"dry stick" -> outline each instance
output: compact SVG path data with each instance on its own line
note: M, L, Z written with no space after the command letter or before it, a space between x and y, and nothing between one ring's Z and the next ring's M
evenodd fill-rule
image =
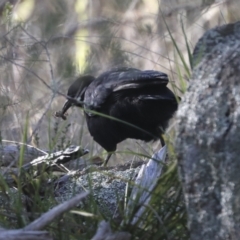
M135 182L136 184L133 189L127 206L127 212L130 217L131 217L134 206L141 206L139 210L137 211L132 220L131 224L135 224L140 220L146 209L146 207L151 199L151 193L154 188L156 185L158 180L161 175L162 168L164 164L166 157L167 152L167 148L168 147L164 146L158 152L154 154L147 164L142 165Z
M92 239L90 240L106 240L104 239L113 240L130 240L131 238L131 234L127 232L112 232L111 228L109 223L104 221L101 221L99 225L96 233Z
M82 192L71 199L55 207L22 229L16 230L8 230L1 228L0 229L0 240L6 240L4 239L13 240L52 240L52 238L47 231L39 231L42 229L52 222L55 219L60 216L74 207L90 193L88 192Z
M22 229L18 229L20 230L0 230L0 240L37 240L53 240L53 239L49 234L47 231L26 231Z
M27 147L35 149L40 152L44 154L47 154L47 152L41 149L36 147L29 144L24 143L22 142L14 141L3 139L2 142L11 143L13 143L17 145L23 145Z
M77 195L71 199L55 207L46 213L42 215L42 216L31 223L24 228L22 229L27 230L39 230L43 229L46 226L53 221L53 220L77 205L82 200L88 196L89 192L87 191L85 192L83 192Z
M35 176L39 175L42 171L45 164L46 168L44 169L47 170L50 168L59 164L65 163L73 159L75 159L84 155L90 152L86 149L84 149L79 146L71 146L64 150L65 151L60 151L42 156L35 159L29 163L23 165L21 169L14 170L10 172L9 172L5 174L7 175L3 176L5 180L9 186L13 186L16 182L16 178L18 179L19 174L22 169L26 172L33 171L35 172Z

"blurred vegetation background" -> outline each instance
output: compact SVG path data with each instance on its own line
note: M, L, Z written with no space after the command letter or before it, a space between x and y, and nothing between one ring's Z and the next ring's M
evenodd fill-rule
M169 74L172 87L183 90L187 87L190 70L186 40L192 52L195 43L205 31L215 26L239 20L240 0L189 0L113 0L109 1L103 0L8 0L0 0L0 121L1 139L16 141L22 141L26 120L29 121L27 136L27 142L44 150L51 150L64 147L69 144L79 144L90 149L92 155L103 153L103 149L93 141L86 127L82 111L75 108L69 111L68 121L64 121L54 118L54 112L60 110L65 100L58 92L66 94L68 87L79 74L90 73L96 76L114 66L129 66L144 69L155 69ZM134 140L127 140L120 144L118 150L150 153L158 147L158 143L146 145ZM127 158L125 154L118 154L114 157L121 161ZM110 163L114 163L112 158Z

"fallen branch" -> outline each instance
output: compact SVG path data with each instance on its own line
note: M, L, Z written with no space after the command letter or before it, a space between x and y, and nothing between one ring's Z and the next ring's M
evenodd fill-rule
M43 171L47 171L54 167L54 166L62 164L70 161L71 160L78 158L88 153L88 150L82 148L78 146L71 146L66 149L67 150L61 151L60 151L42 156L35 159L29 163L23 165L21 169L14 169L8 168L8 170L3 176L4 179L9 186L10 187L15 186L16 184L17 178L18 180L20 175L22 178L25 173L25 175L31 173L36 177L40 175Z
M1 166L10 167L16 167L18 163L20 156L20 150L23 145L25 149L23 157L24 159L24 163L26 163L30 162L40 156L46 155L47 154L46 152L42 150L27 144L19 142L6 140L2 140L2 144L0 146L0 164Z
M18 229L20 230L1 230L0 233L0 240L37 240L51 240L53 239L49 234L47 231L26 231L22 229Z
M136 224L144 213L146 209L146 207L151 199L151 194L156 185L158 180L161 175L162 169L164 165L166 157L167 151L167 149L165 145L164 147L160 149L157 153L154 154L147 164L143 164L141 168L135 181L135 185L133 189L132 190L127 207L127 212L129 216L131 216L135 208L141 206L137 212L135 214L131 222L132 225ZM131 219L131 217L128 217L125 219Z
M65 212L69 211L69 210L77 205L82 200L88 196L89 192L82 192L71 199L61 204L60 204L41 216L41 217L37 219L24 228L24 230L31 231L41 230L56 218L58 217Z
M8 230L1 228L0 229L0 240L6 240L4 239L13 240L51 240L53 239L49 234L47 231L40 231L53 221L55 219L60 216L74 207L89 194L89 192L82 192L71 199L55 207L22 229L16 230Z
M91 239L94 240L127 240L131 239L131 234L127 232L112 232L110 225L108 222L103 221L101 222L100 223L97 232L93 238Z

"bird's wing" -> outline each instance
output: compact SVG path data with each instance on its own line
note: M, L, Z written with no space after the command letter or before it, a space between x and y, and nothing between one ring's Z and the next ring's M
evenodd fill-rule
M174 101L172 100L176 101L176 97L174 95L170 95L167 94L163 95L142 95L138 96L138 100L141 100L139 101L143 100L148 101L146 100L153 101Z
M102 74L94 81L91 83L86 91L84 100L85 108L89 108L95 110L97 110L101 108L109 97L110 97L113 93L117 100L118 95L129 90L134 89L143 88L147 86L152 86L156 85L166 86L168 82L168 76L164 73L157 71L151 70L143 71L133 68L116 68Z
M139 71L123 72L119 74L118 79L113 89L113 92L115 92L123 90L138 88L142 88L146 86L155 85L160 85L165 86L169 83L167 74L158 71L148 70L146 71Z

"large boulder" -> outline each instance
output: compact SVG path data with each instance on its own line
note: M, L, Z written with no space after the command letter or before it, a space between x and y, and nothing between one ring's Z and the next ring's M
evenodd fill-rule
M179 170L185 196L191 239L217 240L239 239L240 233L240 22L237 22L212 29L206 32L196 45L193 56L194 67L189 87L181 102L177 113L176 140L176 147L179 163Z

